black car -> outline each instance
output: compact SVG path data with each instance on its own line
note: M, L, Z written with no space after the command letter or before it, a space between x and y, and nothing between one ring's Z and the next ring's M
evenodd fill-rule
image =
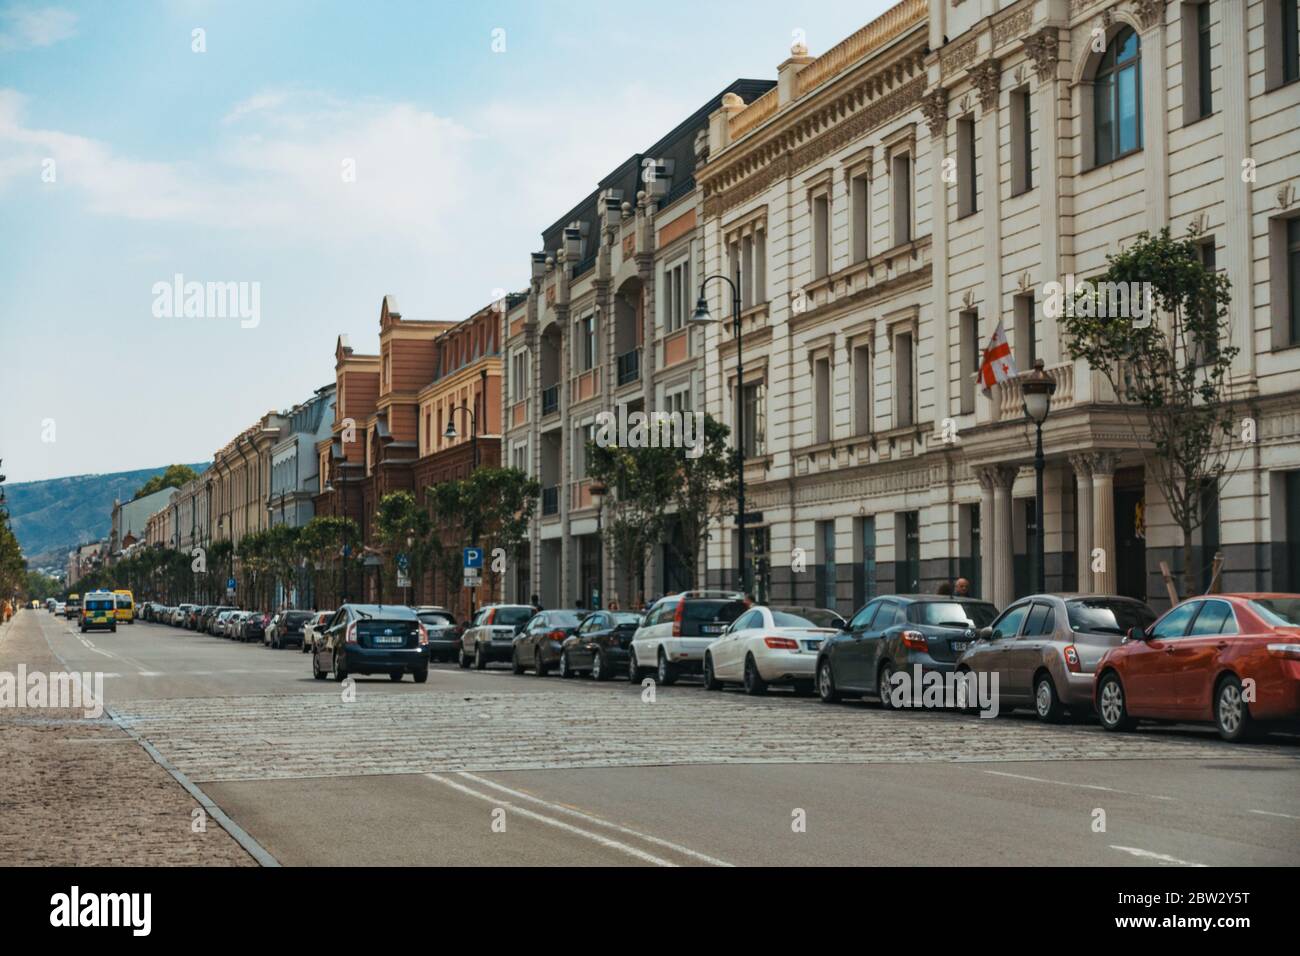
M559 676L566 677L588 672L597 681L607 680L618 674L626 674L628 664L630 643L642 620L642 615L634 612L598 610L591 613L583 620L577 631L566 639L562 646L559 667Z
M345 604L334 614L318 639L313 643L312 660L313 676L319 680L331 675L338 682L350 675L386 674L394 681L400 681L405 673L410 673L418 684L428 679L427 634L415 611L408 607L399 605Z
M512 665L514 673L521 674L528 668L532 668L537 676L545 677L551 667L560 663L561 647L568 637L576 632L588 612L580 609L541 610L531 618L522 632L514 637L512 649Z
M262 641L265 633L266 616L261 612L252 612L242 621L239 627L239 639L244 642Z
M234 606L206 606L199 617L197 631L204 633L212 634L212 626L216 618L221 612L235 610Z
M304 641L304 627L314 616L314 612L305 610L284 610L274 616L262 635L264 643L275 649L291 646L301 646Z
M820 649L815 673L818 691L823 701L834 702L842 696L874 696L884 708L892 708L895 699L891 692L891 676L900 670L911 677L919 665L921 675L933 671L943 674L953 671L957 660L976 638L976 631L991 624L998 612L992 603L969 598L938 595L890 595L873 599L857 612L841 632L826 639ZM919 699L921 688L914 688L914 699Z
M414 608L420 621L425 627L428 637L427 649L430 661L449 662L456 659L461 631L452 613L444 608L426 606Z

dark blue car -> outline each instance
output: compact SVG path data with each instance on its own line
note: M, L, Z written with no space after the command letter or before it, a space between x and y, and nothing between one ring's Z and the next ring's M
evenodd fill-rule
M412 608L398 605L346 604L335 612L319 639L313 642L312 661L313 675L317 680L330 676L340 682L350 675L386 674L395 682L409 672L418 684L428 679L427 631Z

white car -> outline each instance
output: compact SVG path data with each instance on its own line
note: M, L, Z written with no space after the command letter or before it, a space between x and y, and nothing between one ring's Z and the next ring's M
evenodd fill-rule
M667 596L659 600L647 611L643 624L636 632L631 643L629 661L629 681L638 683L645 671L653 669L658 683L670 686L682 673L702 673L705 652L750 605L741 593L728 591L695 590Z
M845 621L836 612L817 608L756 606L751 608L734 621L720 638L709 647L704 661L704 685L706 690L718 690L728 683L741 683L748 694L761 696L771 684L793 685L799 695L810 695L813 691L818 653L824 639L842 630Z
M308 653L314 645L318 628L323 631L334 614L333 610L317 611L314 616L304 624L303 631L302 653Z

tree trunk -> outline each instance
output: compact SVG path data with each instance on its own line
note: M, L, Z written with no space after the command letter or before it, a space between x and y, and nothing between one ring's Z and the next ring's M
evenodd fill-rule
M1183 589L1181 597L1185 599L1200 592L1196 571L1193 567L1193 558L1192 535L1188 529L1184 529L1183 556L1184 569L1183 574Z

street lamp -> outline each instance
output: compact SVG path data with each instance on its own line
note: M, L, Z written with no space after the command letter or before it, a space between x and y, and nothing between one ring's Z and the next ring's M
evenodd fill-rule
M1036 589L1038 593L1046 592L1045 573L1044 471L1045 467L1042 437L1042 428L1050 412L1050 400L1056 389L1056 383L1044 370L1043 359L1036 359L1032 372L1020 379L1024 406L1027 417L1034 422L1036 429L1036 445L1034 466L1036 474L1036 577Z
M448 419L448 423L443 435L446 439L454 441L458 436L455 426L455 413L462 410L470 417L471 425L472 471L476 471L479 464L477 441L477 421L475 411L466 404L452 407ZM476 610L476 588L470 588L470 609L472 618ZM473 527L472 532L471 547L477 549L478 545L478 527Z
M597 588L601 598L601 603L604 603L603 579L604 563L602 531L602 520L603 502L609 489L600 481L596 479L589 487L589 493L596 508L597 532L597 544L600 550L598 568ZM596 609L593 602L593 610Z
M721 274L706 277L701 283L696 307L690 321L697 323L710 323L717 321L711 316L704 293L707 284L714 280L726 282L732 290L732 315L733 333L736 345L736 392L735 411L736 433L735 447L738 466L737 526L739 539L738 560L738 574L741 592L748 593L746 558L744 467L744 420L743 397L744 383L740 316L741 310L740 280L741 273L737 266L735 280Z

